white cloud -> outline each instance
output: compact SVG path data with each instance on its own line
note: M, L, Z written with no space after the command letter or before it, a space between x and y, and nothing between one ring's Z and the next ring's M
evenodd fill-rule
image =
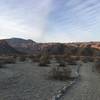
M23 2L22 4L22 8L21 5L18 9L18 7L16 7L13 9L12 10L12 5L3 4L5 5L1 7L0 8L0 12L1 10L0 15L0 38L2 37L6 38L7 37L22 37L35 39L39 40L37 39L39 38L43 35L43 31L46 24L46 19L50 11L51 7L52 0L44 0L40 1L40 0L38 2L34 2L34 0L30 1L29 5L27 4L28 2L23 6ZM32 3L34 4L31 4ZM32 7L33 6L35 7Z

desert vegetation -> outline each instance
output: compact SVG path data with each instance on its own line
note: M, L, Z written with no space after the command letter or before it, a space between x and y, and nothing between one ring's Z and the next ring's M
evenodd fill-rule
M71 69L70 71L67 66L66 68L64 64L64 66L62 65L58 66L56 66L52 68L50 72L50 76L52 79L59 80L65 80L65 81L70 78Z
M26 60L26 56L20 56L19 59L19 61L24 62Z
M62 56L58 55L59 56L53 56L56 57L52 59L55 61L51 64L51 70L49 76L51 79L58 80L60 80L63 81L61 80L65 81L71 78L70 76L71 72L71 71L68 65L65 60L62 59Z
M90 79L94 73L91 72L91 68L93 67L93 64L95 64L95 68L100 72L100 54L99 50L91 48L91 46L77 45L72 43L70 46L70 44L66 45L67 44L51 43L52 44L47 43L43 44L44 43L36 44L35 42L35 50L33 45L30 53L30 51L29 50L28 54L17 54L15 53L20 53L13 49L9 49L12 48L8 46L4 53L0 58L0 71L1 77L0 82L0 90L2 93L2 85L5 89L3 94L3 96L0 96L5 98L5 93L8 93L9 98L10 98L9 94L13 95L15 100L15 94L18 94L19 97L23 99L25 97L30 97L31 99L35 98L35 100L48 100L48 95L52 96L55 92L56 91L63 87L66 84L68 84L73 81L76 81L79 76L79 72L83 71L82 75L80 76L84 77L84 72ZM7 49L11 50L11 51L15 52L14 54L10 55L9 54L10 50L8 53ZM5 45L2 46L5 47L9 44L6 44L5 42ZM80 66L82 67L81 71L79 70ZM23 51L25 49L27 52L28 48L27 50L23 47ZM36 97L37 93L39 95ZM5 52L6 52L7 55L5 55ZM84 84L84 83L85 82L81 83ZM44 90L45 92L45 93L43 92ZM90 72L89 74L87 73ZM2 77L3 74L3 79ZM12 92L15 91L14 93ZM14 85L14 89L13 87ZM22 95L21 93L22 91Z
M98 72L100 72L100 61L95 61L95 67Z
M6 64L12 64L16 63L16 59L15 59L12 57L4 57L6 58L1 58L0 61L1 63Z
M50 63L49 59L49 55L47 54L42 54L40 57L39 62L39 66L48 66L49 62Z
M4 66L0 61L0 68L3 68Z
M33 62L39 62L39 60L41 56L41 54L35 54L37 55L33 55L29 57L32 61Z

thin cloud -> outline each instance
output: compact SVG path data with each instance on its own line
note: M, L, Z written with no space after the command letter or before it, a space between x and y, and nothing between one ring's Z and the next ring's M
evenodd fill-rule
M76 41L80 40L85 41L90 41L98 39L98 37L100 37L99 33L100 29L99 30L100 24L100 17L99 19L100 13L100 1L98 0L73 0L41 0L1 0L0 3L0 38L13 37L17 37L30 38L34 40L43 42L44 41L48 42L51 41L67 42L68 41ZM56 40L55 38L56 36Z
M52 0L42 0L42 2L39 0L38 1L38 2L33 1L35 0L30 0L30 2L26 2L26 3L23 2L22 4L20 4L18 8L19 1L17 4L14 2L13 2L10 0L10 3L4 2L3 1L3 5L0 8L1 13L0 14L0 33L4 33L0 35L4 35L2 37L19 36L17 35L27 37L35 39L37 39L44 33L42 32L44 27L46 23L46 19L50 10L51 6ZM14 9L11 8L13 8L12 5L15 5ZM22 7L20 6L22 5ZM19 35L20 34L22 35Z

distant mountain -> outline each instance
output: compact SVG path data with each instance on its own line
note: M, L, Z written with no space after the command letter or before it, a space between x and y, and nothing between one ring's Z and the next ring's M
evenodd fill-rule
M22 53L18 51L14 48L9 45L5 40L0 40L0 55L5 55L16 54L20 54Z
M5 39L9 45L16 49L17 50L21 52L32 54L42 53L43 52L47 52L51 54L62 54L66 51L65 50L66 45L61 43L38 43L33 41L29 39L27 40L19 38L12 38L10 39Z
M10 39L5 39L6 42L12 47L21 52L31 54L35 54L39 53L48 52L50 54L65 54L80 55L91 56L92 54L96 55L100 55L100 42L84 42L68 43L38 43L31 40L27 40L18 38L12 38Z
M39 43L35 45L34 46L34 50L33 48L34 52L36 52L40 53L47 52L50 54L59 54L57 55L61 54L61 55L65 54L69 54L77 56L91 56L95 55L96 56L100 56L100 42L84 42L80 43Z
M28 53L33 53L33 48L36 43L36 42L33 41L29 39L27 40L19 38L12 38L10 39L5 39L9 45L10 45L17 50L21 52Z

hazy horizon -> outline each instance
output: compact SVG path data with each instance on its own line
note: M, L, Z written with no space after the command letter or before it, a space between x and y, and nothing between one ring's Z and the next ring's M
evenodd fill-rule
M100 1L98 0L53 0L9 0L4 0L0 1L0 39L16 37L20 38L31 39L34 41L39 42L82 42L99 41L100 39L100 33L99 35L100 29Z

